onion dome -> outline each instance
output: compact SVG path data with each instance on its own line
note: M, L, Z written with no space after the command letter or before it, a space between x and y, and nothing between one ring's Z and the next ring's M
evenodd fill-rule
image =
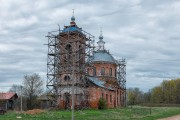
M92 62L106 62L116 64L116 61L110 53L106 50L104 46L105 44L105 42L103 40L102 29L100 32L99 41L97 42L98 46L98 50L94 52Z
M104 50L105 49L104 46L105 42L103 40L102 29L100 32L99 41L97 42L98 46L98 50Z
M71 22L75 22L75 19L74 14L71 18Z

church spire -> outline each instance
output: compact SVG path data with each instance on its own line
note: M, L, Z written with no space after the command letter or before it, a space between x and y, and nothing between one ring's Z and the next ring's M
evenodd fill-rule
M105 42L103 41L102 28L101 26L100 31L99 41L97 42L98 46L98 50L104 50L105 49L104 46Z
M71 20L70 24L72 25L76 25L75 20L74 13L74 9L71 10L73 10Z

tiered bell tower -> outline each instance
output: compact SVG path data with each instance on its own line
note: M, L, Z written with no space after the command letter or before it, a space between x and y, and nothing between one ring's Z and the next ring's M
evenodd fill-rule
M80 108L88 106L88 102L87 81L87 67L91 62L90 58L93 54L93 46L94 36L84 31L76 25L74 14L71 18L71 21L69 26L64 26L64 30L59 30L59 32L57 35L51 34L47 37L52 41L49 41L49 53L48 56L54 55L53 60L49 59L50 63L48 64L48 68L49 68L53 66L55 67L52 69L48 69L48 78L50 78L47 86L51 91L50 95L54 100L55 105L60 107L61 108L70 109L72 105L78 108ZM74 97L74 103L71 102ZM52 46L54 46L52 51L51 45ZM51 53L50 52L53 52L53 54Z

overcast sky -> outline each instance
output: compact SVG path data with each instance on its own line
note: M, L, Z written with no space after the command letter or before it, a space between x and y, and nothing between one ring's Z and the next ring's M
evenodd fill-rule
M75 16L77 25L96 37L96 43L98 40L100 26L103 28L103 34L106 44L105 46L115 58L126 58L127 62L127 87L139 87L142 91L147 91L153 87L160 84L163 80L167 80L180 77L180 0L55 0L0 0L0 91L7 91L12 84L21 84L24 75L35 73L39 73L46 84L47 56L47 45L47 38L45 37L49 31L58 30L58 23L62 29L64 25L69 25L70 19L72 15L72 9L75 9Z

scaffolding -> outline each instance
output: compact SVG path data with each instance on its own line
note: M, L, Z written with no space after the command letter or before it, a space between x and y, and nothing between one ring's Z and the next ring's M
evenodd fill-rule
M120 96L120 100L121 106L124 106L125 108L126 104L126 62L124 58L123 58L119 60L117 64L118 64L117 71L117 77L119 85L121 89Z
M90 96L88 89L89 81L88 79L89 75L88 68L94 69L93 63L93 59L95 50L94 43L94 36L84 31L76 25L72 18L71 26L65 26L63 30L60 30L49 32L47 36L48 40L47 71L47 84L48 92L47 96L51 102L53 107L56 107L64 109L71 109L71 107L75 107L75 109L81 109L89 107L88 101ZM117 94L120 90L120 94L116 97L121 106L126 106L126 63L125 58L117 61L116 75L116 79L119 84L114 87L117 87Z
M80 109L85 108L83 107L88 107L88 101L87 80L87 68L92 66L91 65L93 56L94 46L94 36L84 31L80 28L78 29L80 30L70 31L72 30L64 31L66 30L61 30L49 32L47 36L48 38L48 46L47 67L47 81L48 95L47 93L48 99L52 101L52 106L57 107L68 109L70 109L71 105L72 105L71 101L73 96L72 96L74 93L74 98L76 102L75 104L75 108ZM68 25L64 27L68 28Z

